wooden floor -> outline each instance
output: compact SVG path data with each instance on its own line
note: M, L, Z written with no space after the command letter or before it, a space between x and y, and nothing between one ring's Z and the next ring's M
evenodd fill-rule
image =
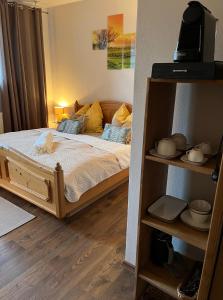
M8 300L49 299L93 300L97 299L110 300L132 300L134 276L122 266L122 262L124 253L127 205L127 185L124 185L117 190L77 215L65 221L60 221L41 210L7 192L0 190L0 195L35 215L36 219L0 239L0 299Z

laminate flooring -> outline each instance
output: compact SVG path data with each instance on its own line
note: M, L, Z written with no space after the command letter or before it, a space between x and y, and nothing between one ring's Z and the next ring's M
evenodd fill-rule
M134 275L124 267L122 263L124 255L125 243L128 186L125 184L73 217L61 221L40 209L10 193L0 189L0 196L10 201L36 216L35 219L5 236L0 239L0 300L28 300L32 299L39 300L58 299L71 300L94 300L98 299L107 300L133 300Z

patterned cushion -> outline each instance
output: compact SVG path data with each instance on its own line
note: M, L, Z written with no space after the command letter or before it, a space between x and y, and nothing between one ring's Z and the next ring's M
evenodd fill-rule
M66 124L66 120L63 120L63 121L59 123L57 127L57 131L62 132L64 131Z
M105 140L109 140L110 139L111 131L111 124L106 124L104 128L104 130L102 134L101 138Z
M131 131L132 127L132 122L130 121L126 121L122 126L122 128L129 128L130 130L127 136L127 141L126 142L127 144L131 144L132 138L132 131L131 133L132 129Z
M59 125L58 124L57 131L65 133L74 134L79 134L81 129L81 125L80 121L76 120L72 121L74 120L66 120L62 121Z
M87 117L83 115L84 116L79 116L75 114L74 114L69 118L73 121L79 121L80 123L80 128L81 126L80 131L80 133L84 133L85 132Z
M71 120L67 120L66 123L66 125L63 131L64 133L73 134L79 134L81 129L81 125L79 121L77 120L75 121Z
M127 143L127 139L128 135L131 130L132 129L128 128L118 127L111 124L106 124L104 130L104 131L101 138L105 140L120 143L125 144Z

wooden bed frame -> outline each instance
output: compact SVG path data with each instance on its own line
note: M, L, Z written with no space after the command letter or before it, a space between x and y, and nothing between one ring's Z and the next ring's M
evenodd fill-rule
M64 177L62 168L59 162L57 164L54 169L38 164L38 163L13 149L2 147L0 149L0 187L5 189L32 203L50 213L61 219L67 216L74 214L116 188L123 183L128 181L129 171L128 169L124 170L113 176L105 180L82 195L79 201L74 203L71 203L67 201L64 195ZM103 101L100 102L104 116L104 123L110 123L114 114L123 103L114 101ZM77 111L81 106L76 102L74 106L74 111ZM126 104L130 112L132 111L131 105Z

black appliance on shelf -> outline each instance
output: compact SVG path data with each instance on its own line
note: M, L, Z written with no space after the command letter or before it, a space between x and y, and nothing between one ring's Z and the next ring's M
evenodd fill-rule
M158 230L154 230L152 233L151 253L151 257L152 261L154 264L159 266L163 266L167 264L171 264L173 262L174 254L174 250L172 242L172 236L169 235Z
M214 61L216 27L217 20L210 11L198 1L192 1L188 3L188 7L185 11L183 15L178 43L176 51L174 53L174 63L154 63L152 70L152 78L159 79L198 80L208 80L223 79L223 62L218 61Z
M197 1L192 1L188 3L189 7L184 11L181 27L177 48L174 54L174 62L214 62L215 44L216 24L217 20L207 8Z
M182 80L186 79L190 80L208 80L223 79L223 62L218 61L220 62L198 63L193 62L189 63L157 63L153 64L152 73L152 78L159 79L159 78L166 79L178 79Z

